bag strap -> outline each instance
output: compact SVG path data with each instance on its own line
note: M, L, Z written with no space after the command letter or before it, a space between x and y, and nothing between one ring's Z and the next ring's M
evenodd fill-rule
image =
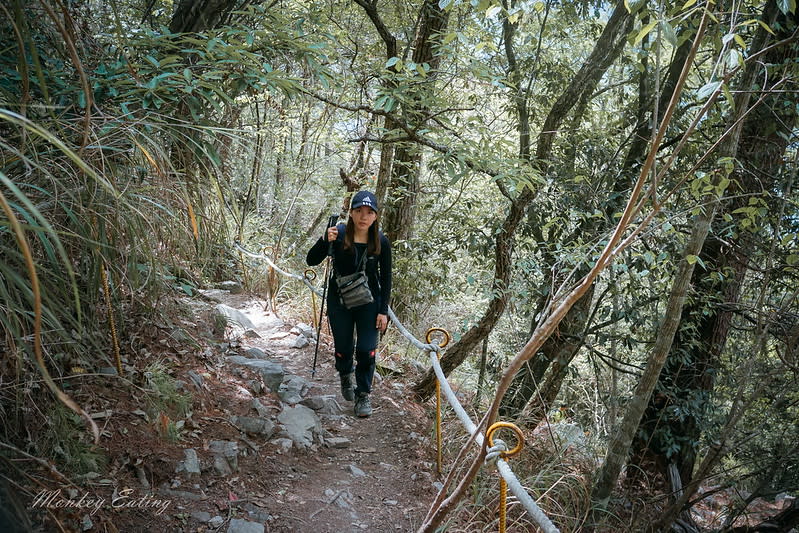
M366 260L368 255L368 245L360 259L356 268L355 273L361 271L365 271ZM335 253L332 260L333 266L334 274L337 278L341 276L336 267Z

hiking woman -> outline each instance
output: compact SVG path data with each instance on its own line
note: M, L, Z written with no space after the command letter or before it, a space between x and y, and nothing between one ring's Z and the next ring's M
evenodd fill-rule
M378 342L378 334L386 329L388 322L388 308L391 290L392 274L391 245L379 229L378 203L374 194L368 191L359 191L353 196L347 223L329 227L308 252L306 262L310 267L321 263L328 254L328 243L332 243L333 272L330 278L327 299L329 325L334 339L335 367L339 374L342 396L349 401L355 401L354 410L356 416L367 417L373 413L369 396L375 369L375 354ZM368 283L368 291L371 295L371 302L348 308L343 301L337 280L357 273L364 269Z

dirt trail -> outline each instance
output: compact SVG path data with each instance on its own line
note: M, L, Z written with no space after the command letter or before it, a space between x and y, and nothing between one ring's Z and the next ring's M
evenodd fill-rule
M142 412L145 395L141 376L130 381L102 378L87 380L78 398L90 413L103 413L103 453L109 460L96 474L71 487L47 485L45 490L59 491L52 499L29 505L31 512L46 523L43 532L59 526L65 530L139 532L264 532L416 531L436 492L434 468L435 450L428 410L412 401L408 386L399 378L377 376L372 395L373 415L364 419L353 416L352 403L342 400L327 338L323 334L315 376L311 378L314 344L299 349L291 347L293 321L285 316L283 325L255 329L259 336L245 336L224 351L209 340L210 310L216 302L194 302L192 317L174 318L201 346L187 350L167 328L152 333L151 344L163 348L158 356L192 396L192 413L184 420L151 419ZM320 415L324 445L286 450L274 436L267 438L244 434L229 421L235 416L258 416L253 408L253 397L263 406L260 416L274 420L285 405L266 387L258 391L259 374L230 364L226 357L258 347L289 373L305 378L311 386L305 397L333 395L342 408L339 414ZM214 468L213 441L234 442L238 449L237 469L226 476ZM215 296L228 306L263 315L263 302L223 292ZM191 475L179 468L189 449L195 450L202 471ZM179 439L165 438L167 428L177 422L181 426ZM96 509L85 506L87 499L104 500Z
M337 374L333 366L331 348L323 344L320 348L315 377L311 380L314 344L302 349L286 348L254 338L249 345L272 351L290 373L304 377L313 383L308 396L335 395L342 408L341 416L322 417L323 428L333 436L346 438L350 443L344 447L321 447L318 452L293 450L286 454L276 454L266 451L261 470L275 485L267 497L268 507L275 518L269 526L269 531L306 531L331 532L361 530L368 531L415 531L436 492L433 483L435 449L427 437L431 432L430 422L424 409L410 400L407 384L400 381L378 376L371 396L374 412L370 418L356 418L352 412L352 403L341 399Z

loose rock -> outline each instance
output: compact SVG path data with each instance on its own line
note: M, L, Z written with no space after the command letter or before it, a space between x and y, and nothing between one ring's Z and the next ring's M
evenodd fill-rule
M231 519L231 520L226 533L264 533L264 526L261 524L240 519Z

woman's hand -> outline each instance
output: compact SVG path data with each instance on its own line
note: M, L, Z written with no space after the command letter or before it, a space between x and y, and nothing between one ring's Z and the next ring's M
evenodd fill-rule
M327 241L327 242L331 242L336 241L338 235L338 231L337 226L332 226L327 229L327 235L326 233Z
M388 323L388 319L387 315L383 314L377 314L376 323L376 329L382 332L386 330Z

